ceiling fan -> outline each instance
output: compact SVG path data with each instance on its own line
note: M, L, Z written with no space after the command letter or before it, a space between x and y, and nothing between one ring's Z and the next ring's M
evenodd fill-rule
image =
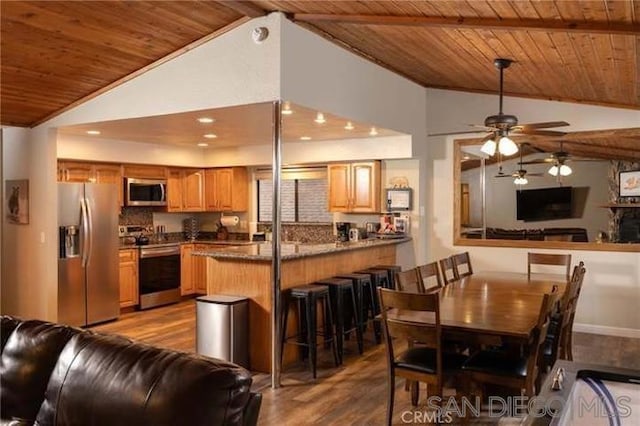
M547 172L553 176L569 176L573 171L570 166L565 163L572 161L602 161L597 159L589 159L575 158L569 153L563 150L563 141L560 141L560 147L559 151L551 153L549 157L541 159L524 162L521 164L551 164L552 166Z
M499 166L499 171L494 177L498 178L507 177L514 177L514 184L519 185L526 185L528 182L527 176L544 176L544 173L529 173L523 167L523 159L522 149L520 149L520 160L518 164L519 168L518 170L511 174L504 173L502 169L502 165Z
M503 155L507 156L512 155L518 152L518 146L507 136L521 134L532 135L551 136L555 137L567 135L565 132L548 130L540 130L543 129L559 127L570 125L563 121L558 121L522 124L518 124L518 120L515 115L505 114L503 111L503 79L504 69L508 68L513 61L509 59L498 58L493 61L495 66L499 71L500 75L499 92L499 110L498 114L489 116L485 118L484 125L471 125L483 129L489 133L482 141L482 146L481 151L491 156L495 154L496 150ZM458 132L431 134L429 136L450 135L464 133L477 133L477 131L466 131L462 132Z

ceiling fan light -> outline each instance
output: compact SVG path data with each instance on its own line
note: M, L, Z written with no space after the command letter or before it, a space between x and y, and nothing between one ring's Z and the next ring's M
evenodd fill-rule
M518 152L518 148L516 144L510 139L505 136L500 139L500 140L498 144L498 148L499 152L503 155L508 156L512 155Z
M569 166L562 164L559 169L559 172L561 176L567 176L571 174L572 174L572 170Z
M519 185L524 185L528 184L528 179L525 177L518 177L514 179L514 184Z
M548 171L549 174L553 176L557 176L559 171L559 169L557 165L553 165Z
M497 145L495 141L491 139L482 144L481 151L486 154L490 156L492 156L495 154Z

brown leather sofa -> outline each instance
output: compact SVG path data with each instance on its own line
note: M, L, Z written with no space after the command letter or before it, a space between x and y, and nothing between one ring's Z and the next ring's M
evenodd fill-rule
M39 321L24 321L2 315L0 335L1 345L0 368L0 416L4 425L256 425L262 395L250 392L251 376L248 371L234 364L197 355L178 352L134 342L119 336L98 334L90 331Z

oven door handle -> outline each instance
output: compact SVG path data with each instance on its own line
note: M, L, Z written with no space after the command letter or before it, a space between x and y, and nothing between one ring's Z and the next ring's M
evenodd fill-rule
M165 256L179 255L180 251L179 247L169 247L167 248L141 249L140 254L140 258L164 257Z

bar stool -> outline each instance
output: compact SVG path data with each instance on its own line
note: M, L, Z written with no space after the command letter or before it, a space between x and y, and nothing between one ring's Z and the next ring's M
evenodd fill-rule
M387 270L388 274L388 278L389 286L388 288L392 289L396 289L395 276L396 272L400 272L401 271L401 267L396 265L377 265L372 268L375 269L382 269Z
M298 304L298 334L291 337L296 337L298 341L294 344L308 348L310 365L314 379L316 378L317 362L317 302L321 300L324 310L324 333L325 343L330 341L332 346L335 363L338 367L339 362L336 345L336 341L333 334L333 328L331 304L329 293L329 287L324 285L313 285L309 284L292 288L284 299L283 310L283 316L281 344L281 357L284 349L284 345L287 341L287 323L290 300L295 299ZM306 340L299 341L301 338Z
M372 280L373 294L372 296L374 313L374 324L376 343L381 344L381 327L379 319L376 318L380 313L380 305L378 297L378 288L390 288L388 273L386 269L369 268L361 271L356 271L356 273L369 274Z
M340 363L342 364L344 352L344 336L355 330L356 334L359 353L363 354L363 341L362 330L359 325L362 321L358 318L358 311L356 294L352 280L347 278L331 278L318 281L314 284L328 286L333 310L336 333L337 349ZM344 299L345 293L350 294L352 311L350 317L346 318L347 310L347 306ZM345 327L345 320L349 320L349 325L352 315L355 327Z
M368 322L375 319L375 299L376 301L375 289L370 274L353 273L351 274L342 274L337 277L342 278L347 278L352 280L356 294L357 307L358 309L360 323L358 324L363 333ZM376 342L381 342L381 336L379 324L377 328L374 324L374 330ZM368 297L364 296L368 293Z

